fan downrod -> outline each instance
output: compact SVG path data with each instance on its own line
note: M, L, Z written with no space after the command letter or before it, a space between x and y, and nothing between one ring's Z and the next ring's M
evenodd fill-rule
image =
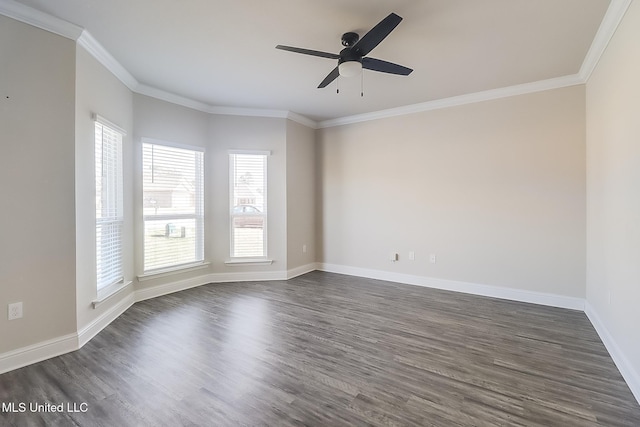
M343 46L347 47L351 47L357 43L359 39L359 35L357 33L353 32L347 32L342 35L341 41Z

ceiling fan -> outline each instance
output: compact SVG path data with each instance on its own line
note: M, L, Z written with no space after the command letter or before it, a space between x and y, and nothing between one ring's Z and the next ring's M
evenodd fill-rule
M374 58L366 57L371 51L389 35L402 20L397 14L391 13L368 32L361 39L356 32L347 32L342 35L342 45L346 47L338 54L281 45L277 45L276 48L287 51L338 60L338 64L325 78L317 88L324 88L339 76L348 77L358 75L364 69L380 72L399 75L408 75L414 70L400 65Z

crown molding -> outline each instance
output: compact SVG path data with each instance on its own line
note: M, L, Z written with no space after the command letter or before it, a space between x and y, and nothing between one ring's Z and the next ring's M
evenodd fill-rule
M56 34L72 40L77 40L81 35L83 28L71 23L12 0L0 0L0 14L4 15L11 18L36 27Z
M318 129L318 123L315 121L297 113L289 111L286 117L288 119L313 129Z
M317 129L317 123L314 121L300 114L286 110L258 109L234 107L211 106L209 111L211 114L230 115L244 116L261 117L282 118L290 120L311 128Z
M585 82L576 74L555 78L495 89L415 104L383 110L322 121L318 123L318 128L326 128L386 118L440 109L498 99L514 96L583 84Z
M604 16L600 26L588 51L578 74L585 83L589 78L597 65L600 59L633 0L612 0Z
M158 99L206 113L218 115L225 115L255 117L278 118L289 119L311 128L316 129L318 124L309 118L293 112L284 110L264 109L235 107L217 106L212 105L185 97L147 85L139 83L130 89L136 93Z
M131 90L134 90L139 84L137 80L86 30L83 30L77 40L78 45L82 47L115 76L126 86Z
M317 124L317 128L326 128L408 114L439 109L531 93L582 84L585 85L600 59L633 0L611 0L610 4L578 73L571 75L529 83L453 97L400 107L322 121Z
M286 110L258 109L252 108L233 107L213 106L209 106L208 112L212 114L256 117L279 118L288 119L313 129L318 129L318 123L304 116L294 112Z
M86 30L76 25L12 0L0 0L0 14L76 41L133 92L148 96L211 114L281 118L288 119L314 129L325 128L457 106L586 83L594 69L633 0L612 0L580 69L577 74L447 98L367 113L316 122L295 112L279 110L216 106L178 95L140 83Z
M198 101L172 93L150 86L139 83L132 89L133 92L161 100L171 103L207 113L210 113L211 106L205 103Z
M213 114L224 115L259 117L276 118L286 118L289 112L285 110L260 109L256 108L230 107L224 106L210 106L209 112Z
M133 92L148 96L200 111L212 114L290 119L304 125L315 129L317 125L315 121L296 113L284 110L262 109L216 106L198 101L143 84L137 81L135 77L100 44L86 29L13 0L0 0L0 14L27 24L75 41Z

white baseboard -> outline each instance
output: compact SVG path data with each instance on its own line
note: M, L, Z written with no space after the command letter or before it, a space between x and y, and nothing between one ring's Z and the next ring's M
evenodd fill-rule
M587 301L585 307L585 313L591 322L614 362L630 389L632 393L640 405L640 374L637 372L621 350L595 310Z
M89 324L78 331L78 348L82 347L114 320L122 314L135 303L134 294L135 293L131 292L119 302Z
M78 336L75 332L64 336L48 340L4 353L0 355L0 374L7 372L32 364L57 356L74 351L78 349Z
M114 320L128 309L134 302L134 297L132 292L117 304L77 332L48 340L1 354L0 355L0 374L7 372L70 352L78 350Z
M188 289L210 283L208 279L209 275L203 275L192 278L155 286L135 290L134 294L135 296L135 302L138 302L168 294Z
M286 271L250 271L248 272L236 272L214 273L208 275L209 279L207 283L219 283L236 282L257 281L286 280Z
M315 268L315 262L313 265L305 266L288 271L270 271L236 272L211 273L175 282L139 289L135 291L135 301L137 302L196 287L211 283L222 283L235 282L258 281L283 280L311 271ZM309 266L314 266L309 270Z
M322 263L311 263L285 271L215 273L161 285L136 290L88 325L77 332L11 351L0 355L0 374L79 349L136 302L211 283L254 281L285 280L316 270L408 284L477 295L584 311L593 325L636 399L640 404L640 376L617 345L599 317L592 307L582 299L578 298L457 281L441 279L339 265Z
M426 287L509 300L584 311L584 300L580 298L515 289L458 281L449 280L397 273L385 271L352 267L340 265L320 263L317 269L323 271L369 278Z
M315 263L311 263L291 269L287 270L286 278L287 280L310 272L318 269L318 263L313 262Z

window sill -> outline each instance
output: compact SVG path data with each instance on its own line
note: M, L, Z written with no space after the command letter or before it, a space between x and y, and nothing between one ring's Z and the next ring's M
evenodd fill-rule
M255 259L247 258L237 258L233 259L227 260L223 263L228 266L233 266L254 265L271 265L273 262L273 260L260 258Z
M201 269L208 268L210 264L209 262L200 262L200 263L184 265L170 268L157 270L153 271L137 276L138 281L144 281L172 275L182 273L193 271Z
M124 289L130 285L133 281L124 281L126 282L121 282L110 285L98 291L96 299L92 303L94 309L95 309L104 302Z

